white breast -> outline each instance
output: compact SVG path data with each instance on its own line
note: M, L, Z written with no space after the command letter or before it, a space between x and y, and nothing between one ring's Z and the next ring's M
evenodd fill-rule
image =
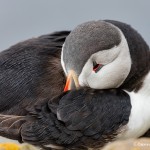
M137 93L133 92L126 92L129 94L131 101L131 103L132 107L130 116L129 121L127 125L126 131L118 135L119 140L120 139L135 138L142 136L150 127L150 71L149 73L146 77L143 86Z

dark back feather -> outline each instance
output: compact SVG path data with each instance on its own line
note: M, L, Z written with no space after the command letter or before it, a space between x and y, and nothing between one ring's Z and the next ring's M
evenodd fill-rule
M52 97L60 94L63 90L65 79L61 65L60 60L61 47L64 42L66 37L69 33L69 31L63 31L59 32L55 32L51 34L45 35L22 42L19 43L0 53L0 114L11 114L22 115L26 114L25 108L38 102L39 102L46 97Z

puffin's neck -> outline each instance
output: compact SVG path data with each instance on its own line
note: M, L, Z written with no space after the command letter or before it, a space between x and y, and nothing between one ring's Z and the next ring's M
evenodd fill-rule
M132 138L136 138L141 136L147 132L149 130L150 126L150 71L145 78L142 86L138 92L132 91L133 92L128 92L126 91L129 95L130 96L131 104L132 107L129 119L129 121L126 127L125 132L124 132L121 134L119 136L120 139Z
M143 84L141 88L138 92L140 94L145 95L145 97L149 97L150 98L150 70L148 74L145 78ZM150 100L150 99L149 99L149 100Z

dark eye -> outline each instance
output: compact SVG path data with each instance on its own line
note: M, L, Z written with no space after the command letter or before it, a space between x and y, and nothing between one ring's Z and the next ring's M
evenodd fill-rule
M96 61L94 61L93 64L93 70L96 74L103 66L104 65L96 63Z

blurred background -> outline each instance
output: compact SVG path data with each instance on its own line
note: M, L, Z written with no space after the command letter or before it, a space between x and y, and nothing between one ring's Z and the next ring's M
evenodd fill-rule
M117 20L125 22L129 24L139 31L150 46L150 1L146 0L0 0L0 51L6 49L12 45L16 43L30 38L39 36L43 34L47 34L54 31L61 30L70 30L79 24L91 20L108 19ZM2 140L0 137L0 143Z
M131 25L139 31L150 46L150 16L149 18L150 10L150 1L146 0L0 0L0 51L1 51L18 42L21 41L44 34L46 34L58 30L70 30L79 24L89 20L110 19L122 21L127 23Z

